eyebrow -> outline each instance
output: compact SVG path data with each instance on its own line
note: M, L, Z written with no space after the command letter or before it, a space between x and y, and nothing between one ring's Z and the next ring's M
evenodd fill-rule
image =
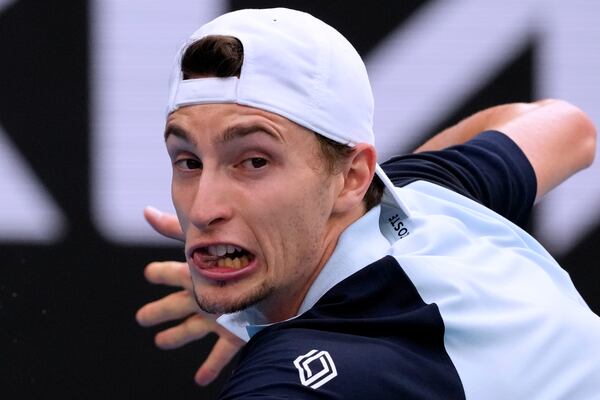
M165 142L167 141L168 137L172 135L184 140L190 143L195 145L196 143L191 134L190 134L184 129L176 125L169 125L166 129L164 134L164 138Z
M223 134L215 139L214 144L225 144L232 141L236 139L242 138L251 134L256 133L263 133L280 142L281 138L277 136L260 125L254 124L248 125L236 125L228 127Z
M261 132L280 142L281 142L281 138L270 132L260 125L253 124L249 125L236 125L228 127L223 134L214 139L214 144L225 144L236 139L242 138L251 134ZM169 125L166 129L164 135L164 140L167 141L168 137L171 135L175 136L194 145L197 144L190 133L184 129L176 125Z

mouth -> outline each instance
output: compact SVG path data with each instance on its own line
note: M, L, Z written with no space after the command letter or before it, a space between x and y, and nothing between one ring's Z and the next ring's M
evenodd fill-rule
M214 272L228 272L240 270L249 266L255 260L255 256L250 252L238 246L231 244L218 244L195 248L190 256L194 263L199 269Z

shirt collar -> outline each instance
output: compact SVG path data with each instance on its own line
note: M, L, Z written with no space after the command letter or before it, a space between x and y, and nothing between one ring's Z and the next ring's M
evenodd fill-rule
M298 314L290 319L294 318L312 308L319 299L334 286L356 272L387 254L390 248L390 242L384 237L379 228L379 223L381 208L378 206L373 208L363 216L352 224L341 234L335 249L323 268L311 286L299 308ZM221 316L217 321L227 329L245 341L263 328L273 324L265 321L263 316L252 306L242 311Z

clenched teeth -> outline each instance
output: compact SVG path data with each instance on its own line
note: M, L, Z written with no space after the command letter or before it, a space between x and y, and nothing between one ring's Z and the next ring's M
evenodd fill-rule
M247 256L243 256L241 257L236 257L232 259L233 258L227 257L219 258L217 262L218 267L223 267L235 269L240 269L247 266L249 264L249 260Z
M237 270L246 267L254 258L252 254L241 248L230 244L220 244L216 245L212 245L199 249L193 254L200 264L205 266L205 268L212 268L216 267L229 268Z
M217 256L221 257L227 254L232 254L237 251L238 252L242 251L239 247L227 244L228 245L222 244L224 245L215 245L209 246L205 249L210 255Z

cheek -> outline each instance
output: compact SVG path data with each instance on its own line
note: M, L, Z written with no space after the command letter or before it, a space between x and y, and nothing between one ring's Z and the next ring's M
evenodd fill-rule
M292 285L302 284L318 265L323 255L325 236L325 220L317 208L309 207L310 203L305 203L306 207L297 207L294 213L287 216L285 222L278 228L280 233L280 252L281 262L277 263L276 268L270 272L283 282L287 282Z
M285 188L281 185L278 191L262 191L252 199L253 208L256 212L252 212L248 206L242 213L246 215L248 225L253 229L267 252L271 253L269 257L274 257L282 261L274 261L278 264L282 262L290 262L295 263L300 253L307 253L303 249L310 237L315 237L315 227L319 225L319 213L315 205L315 197L307 193L311 190L303 190L302 185L294 188Z
M171 197L173 205L176 211L177 216L185 232L187 224L188 216L194 201L194 192L193 187L189 187L192 185L184 185L177 181L173 181L171 187Z
M305 186L306 190L304 190L297 195L291 204L286 207L287 212L282 220L285 222L279 228L285 231L285 244L291 252L302 258L309 258L317 256L319 248L323 241L330 214L331 206L330 200L326 194L327 192L320 187L309 188Z

